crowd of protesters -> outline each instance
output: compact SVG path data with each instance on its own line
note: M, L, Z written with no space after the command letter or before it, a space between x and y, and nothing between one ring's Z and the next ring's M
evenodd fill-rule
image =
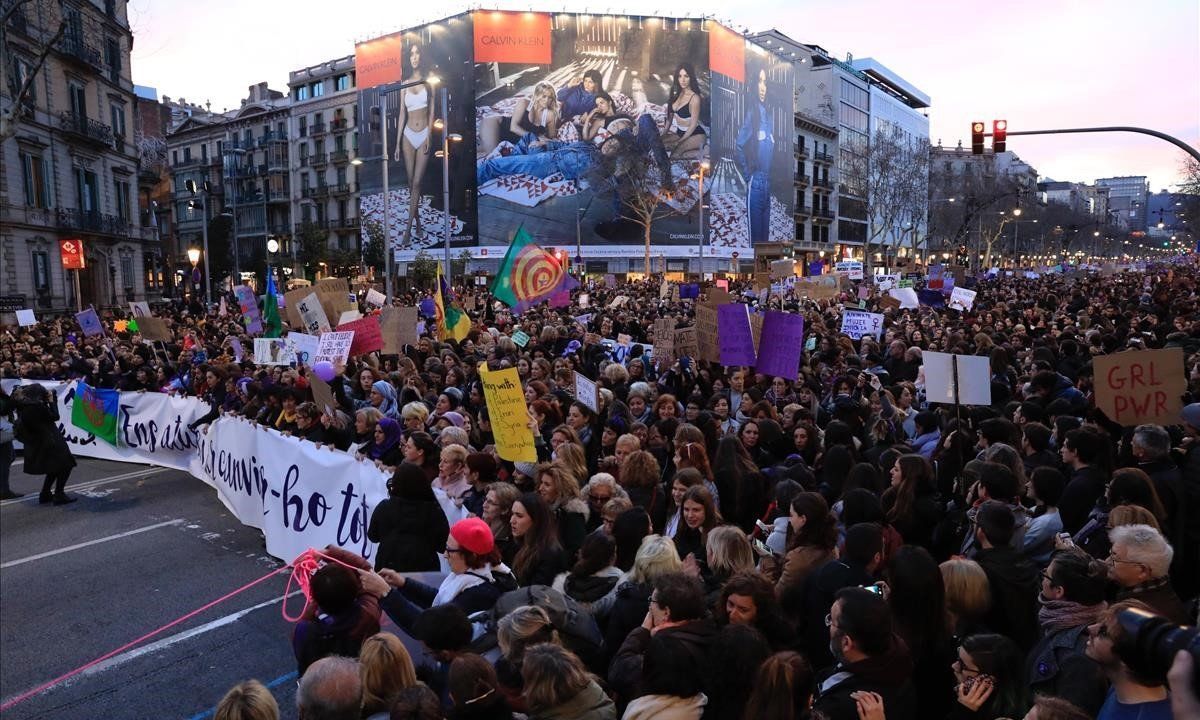
M1179 658L1168 677L1140 655L1121 612L1134 610L1195 626L1200 568L1200 271L1186 263L1139 272L981 278L973 310L883 308L874 290L864 304L886 315L880 339L840 334L842 308L856 293L818 302L731 285L736 301L805 315L806 348L795 380L683 357L648 358L655 320L691 326L698 301L662 299L659 283L585 284L588 306L536 307L516 317L480 292L467 339L443 342L427 333L403 355L352 357L331 383L336 409L314 404L307 369L235 362L229 337L253 345L236 319L182 306L158 310L174 330L175 343L143 343L126 332L85 339L70 319L3 331L0 378L84 380L100 388L181 393L203 398L212 409L197 428L228 412L386 467L389 497L373 510L368 535L379 547L373 563L336 547L312 581L313 604L292 638L301 677L297 700L303 718L781 718L1037 718L1047 720L1199 717L1189 661ZM1181 347L1185 360L1183 412L1163 425L1119 426L1095 408L1092 358L1122 351ZM539 463L511 463L497 455L477 365L516 369L523 381ZM926 402L923 350L985 356L990 360L992 405L957 407ZM270 692L252 680L228 691L216 718L273 718L278 712ZM0 399L0 417L15 414L30 435L48 399L24 386ZM48 475L44 502L65 502L63 467L25 468ZM573 396L575 371L597 380L600 412ZM378 631L384 615L425 651L419 668L398 636ZM412 574L442 571L436 586ZM595 342L625 335L629 345Z

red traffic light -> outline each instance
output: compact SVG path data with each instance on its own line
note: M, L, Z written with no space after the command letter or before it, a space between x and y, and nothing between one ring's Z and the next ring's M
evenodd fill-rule
M993 149L995 153L1005 152L1006 148L1006 144L1007 124L1006 120L993 120Z
M984 153L984 134L986 126L984 122L977 121L972 123L971 132L971 145L973 154L980 155Z

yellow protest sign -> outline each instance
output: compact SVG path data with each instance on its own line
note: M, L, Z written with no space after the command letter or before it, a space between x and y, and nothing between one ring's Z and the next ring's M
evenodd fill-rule
M537 455L533 434L528 425L529 417L520 378L516 367L497 371L488 371L486 362L479 365L479 373L483 385L485 399L498 453L502 459L517 462L537 462Z

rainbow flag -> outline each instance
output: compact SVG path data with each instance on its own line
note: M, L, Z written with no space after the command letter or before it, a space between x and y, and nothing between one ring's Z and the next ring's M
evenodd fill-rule
M564 265L554 253L542 249L521 226L515 234L499 271L490 288L491 293L499 300L510 306L515 313L520 313L540 302L578 287L578 282L568 274Z
M455 304L451 290L446 280L443 276L440 261L437 271L437 287L434 294L435 318L440 338L444 340L448 337L460 342L465 339L471 328L470 318Z
M79 380L76 388L72 406L71 422L78 428L86 431L114 446L117 444L117 428L119 409L119 392L115 390L97 389Z

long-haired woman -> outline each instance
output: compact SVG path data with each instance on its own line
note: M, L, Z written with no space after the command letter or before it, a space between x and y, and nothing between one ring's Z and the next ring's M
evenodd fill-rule
M700 567L707 567L707 539L709 531L721 524L722 520L712 495L705 486L693 486L686 491L681 503L681 521L677 528L673 539L682 558L686 559L690 554Z
M403 161L406 170L409 195L408 211L402 243L407 246L413 237L422 241L426 235L420 225L418 215L422 189L422 183L431 150L431 127L433 120L433 99L427 85L414 83L427 78L433 63L427 52L427 46L415 40L408 45L404 60L405 70L403 83L414 84L401 92L398 125L401 130L397 135L393 157L395 161Z
M767 481L739 439L731 435L720 438L718 443L712 470L721 501L721 511L726 520L741 528L746 533L753 533L755 520L759 519L767 504Z
M678 65L673 75L666 111L666 127L662 137L663 144L672 157L686 157L702 148L706 139L706 131L702 124L703 99L694 66L686 62Z
M918 545L929 548L932 540L932 532L942 517L941 506L938 501L933 472L930 462L918 454L907 454L899 457L890 470L891 484L881 497L881 503L888 523L896 529L907 544Z
M538 493L526 493L513 503L510 522L513 537L519 545L513 561L513 571L519 585L523 587L534 585L552 585L554 578L568 568L568 558L559 541L553 509Z

